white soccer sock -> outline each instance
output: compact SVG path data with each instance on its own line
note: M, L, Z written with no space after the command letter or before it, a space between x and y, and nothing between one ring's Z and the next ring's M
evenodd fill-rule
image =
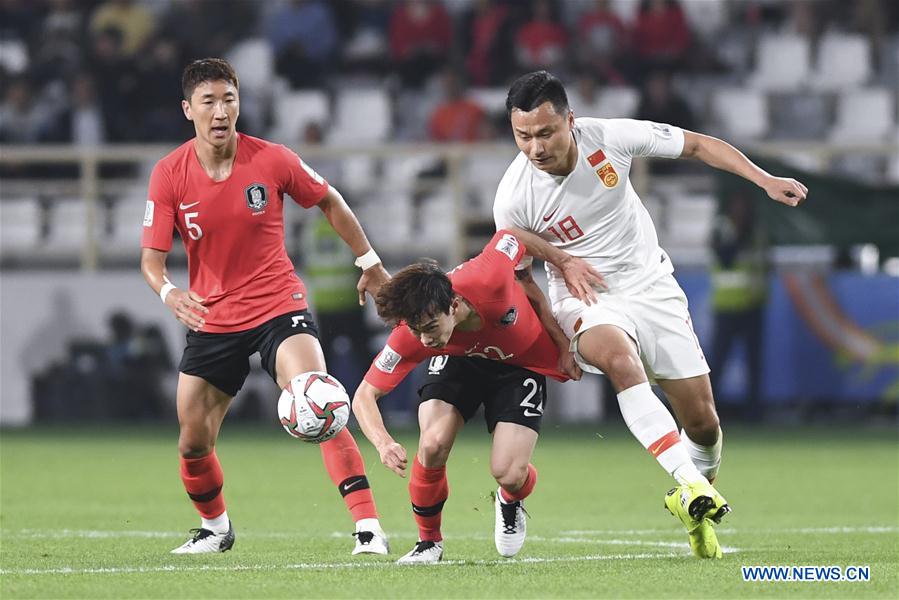
M228 532L230 527L230 523L227 510L220 515L212 519L201 518L201 527L217 534L224 534Z
M642 445L653 455L663 468L681 484L701 482L707 481L693 463L678 435L675 421L669 412L652 391L649 383L642 383L622 391L617 395L622 416L629 429Z
M723 433L719 427L717 440L714 445L708 446L700 445L692 441L687 435L684 429L681 430L681 438L693 463L702 474L710 481L715 479L717 475L721 461L722 448L723 442Z
M365 531L369 531L383 534L383 531L379 522L379 519L375 518L364 518L356 522L356 532Z

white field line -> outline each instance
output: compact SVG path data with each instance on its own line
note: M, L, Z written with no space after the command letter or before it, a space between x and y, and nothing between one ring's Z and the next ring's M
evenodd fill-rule
M97 539L118 538L180 538L187 535L184 531L180 531L98 530L59 529L52 530L30 529L2 530L3 539L55 539L78 538ZM882 533L899 533L899 526L862 526L860 527L836 527L773 529L757 529L745 530L733 528L716 528L718 533L732 534L781 533L810 534ZM593 536L632 536L655 535L682 536L684 531L676 528L664 529L562 530L559 538L542 538L529 535L529 539L537 541L569 541L569 538L581 538ZM247 531L239 533L241 538L286 539L315 539L321 536L304 536L298 533L280 532L261 532ZM493 539L488 535L450 535L446 539L472 540ZM390 534L390 538L415 538L413 533L395 532ZM337 538L349 538L350 532L331 532L330 537ZM590 541L589 538L577 541Z
M560 557L534 557L517 559L463 560L449 560L429 565L405 566L401 567L392 562L303 563L280 565L168 565L156 567L125 567L77 568L68 567L41 569L0 569L0 575L53 575L108 574L191 572L244 571L310 570L331 569L380 570L400 568L410 568L457 566L514 566L528 564L546 564L550 563L637 560L684 557L686 553L639 553L635 554L613 554Z
M833 527L787 528L771 529L757 529L745 530L736 528L720 527L715 528L717 533L734 534L779 533L812 534L875 533L894 533L899 532L899 526L859 526L855 527L835 526ZM582 535L586 536L597 535L648 535L681 534L681 530L671 529L631 529L629 530L565 530L558 532L563 535Z

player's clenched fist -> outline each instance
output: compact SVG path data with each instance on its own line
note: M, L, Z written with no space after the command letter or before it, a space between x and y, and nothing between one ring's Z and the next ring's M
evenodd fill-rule
M199 331L205 324L205 320L204 315L208 314L209 309L203 305L206 300L194 292L182 290L175 288L170 291L166 296L165 303L173 312L178 320L194 331Z
M398 443L394 441L379 447L378 450L382 464L393 471L401 477L405 477L405 473L407 466L407 457L405 449Z
M798 206L806 199L808 192L808 188L803 184L795 179L789 178L771 177L765 184L764 189L771 199L782 203L792 207Z

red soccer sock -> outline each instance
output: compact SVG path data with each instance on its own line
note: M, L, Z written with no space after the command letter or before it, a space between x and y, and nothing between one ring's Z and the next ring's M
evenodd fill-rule
M348 429L344 429L330 440L320 444L324 465L332 481L337 487L347 507L355 521L368 518L378 519L378 513L365 472L363 460L357 444Z
M531 494L537 482L537 470L532 464L528 464L528 474L524 484L515 492L511 492L501 487L501 496L503 501L507 503L523 500Z
M223 472L214 449L210 454L199 458L192 458L180 457L180 474L186 490L200 515L206 519L213 519L223 514L226 509L225 501L222 493L223 479Z
M441 528L442 509L449 494L449 490L445 466L430 468L423 467L416 454L412 465L409 489L414 517L419 529L419 538L423 541L437 542L442 540Z

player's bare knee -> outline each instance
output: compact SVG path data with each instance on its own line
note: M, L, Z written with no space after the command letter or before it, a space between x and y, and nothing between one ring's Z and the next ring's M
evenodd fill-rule
M511 463L502 465L491 465L492 474L499 486L508 491L513 492L518 490L525 484L528 474L527 464L521 464Z
M714 445L717 441L720 431L720 423L717 415L714 411L710 411L691 419L687 422L683 423L684 430L689 438L694 442L701 445L710 446Z
M597 365L610 379L617 390L622 391L646 381L646 377L642 365L639 358L630 353L612 353L603 357L602 364Z
M419 442L418 453L419 459L425 467L432 467L441 466L446 463L451 449L453 441L451 437L446 435L441 432L422 432Z

